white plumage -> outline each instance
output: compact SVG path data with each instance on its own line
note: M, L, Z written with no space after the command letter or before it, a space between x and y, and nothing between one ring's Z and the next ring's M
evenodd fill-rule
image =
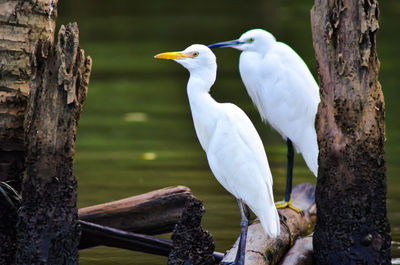
M239 66L241 77L250 97L257 108L263 120L268 122L285 140L289 137L297 151L301 153L307 165L316 177L317 176L318 166L318 150L317 137L314 124L318 106L320 101L318 85L304 62L298 54L287 45L281 42L277 42L272 34L262 29L255 29L244 33L238 40L213 44L208 47L232 47L241 50Z
M228 103L218 103L210 96L209 91L215 81L217 68L216 59L210 49L203 45L195 44L180 52L158 54L155 58L168 59L173 59L189 70L190 76L187 86L187 91L195 129L198 139L206 154L211 169L214 175L223 187L238 199L243 200L259 218L266 234L274 238L280 233L280 221L274 203L272 184L272 177L262 141L252 123L243 111L235 105Z

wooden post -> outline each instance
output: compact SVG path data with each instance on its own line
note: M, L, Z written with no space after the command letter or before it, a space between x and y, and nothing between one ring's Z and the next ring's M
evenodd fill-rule
M288 208L278 210L281 218L281 233L277 238L271 239L266 236L262 227L258 220L249 226L248 230L245 263L247 265L252 265L279 264L279 263L285 254L294 243L297 237L311 233L313 225L315 221L316 209L314 197L315 187L311 184L306 183L297 185L292 192L293 204L303 210L304 215L301 215ZM228 263L234 261L237 252L238 240L237 240L233 247L227 252L222 262ZM238 233L240 232L239 225L238 226Z
M194 197L186 202L186 205L180 220L176 225L172 234L173 247L168 257L168 265L179 265L183 264L200 265L213 265L222 258L222 255L213 255L215 247L212 236L208 231L204 231L201 226L201 220L205 210L201 201Z
M314 47L318 65L321 97L316 123L319 148L319 169L316 190L317 214L318 212L313 244L316 264L391 264L391 246L390 227L386 213L386 167L384 154L385 132L385 108L383 94L378 80L379 62L376 51L376 35L378 28L379 9L377 0L341 0L337 1L325 0L316 0L311 12L311 18Z
M78 48L79 31L76 22L60 29L57 46L50 40L39 42L35 48L32 58L32 79L30 89L30 94L25 121L25 129L27 153L27 176L24 181L23 188L23 201L19 213L16 264L78 264L78 249L80 230L76 205L77 183L72 171L75 139L77 124L87 92L92 59L84 57L84 51Z
M23 174L25 169L24 131L23 126L31 74L29 59L31 51L39 39L44 40L54 38L55 21L57 16L57 6L58 0L39 0L35 1L13 0L1 0L0 5L0 122L0 181L5 182L15 190L20 193ZM14 265L16 241L16 211L5 203L4 197L0 197L0 244L0 264Z

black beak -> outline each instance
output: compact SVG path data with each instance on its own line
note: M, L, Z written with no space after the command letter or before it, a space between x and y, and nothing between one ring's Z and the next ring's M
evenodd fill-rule
M240 45L245 43L246 42L242 42L238 40L230 40L232 41L228 41L216 43L209 45L207 46L210 48L215 48L230 47Z

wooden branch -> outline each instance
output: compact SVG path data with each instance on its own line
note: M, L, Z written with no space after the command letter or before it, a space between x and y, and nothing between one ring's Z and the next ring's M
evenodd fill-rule
M18 212L19 218L18 223L16 264L78 264L78 248L80 231L76 204L77 196L77 184L73 171L73 160L76 130L82 106L86 96L91 68L91 59L84 56L84 51L78 48L79 33L77 23L60 27L57 47L50 41L41 41L36 45L32 58L32 76L28 106L28 110L25 121L25 130L27 153L27 176L24 181L22 205ZM73 101L68 100L69 95L73 95Z
M287 208L278 210L281 218L281 234L275 239L268 238L265 234L263 228L257 219L250 227L249 225L247 240L245 264L250 265L278 264L284 255L294 243L295 239L299 236L311 233L311 229L315 221L316 210L315 199L315 187L311 184L298 184L293 190L292 195L294 205L295 205L304 211L304 216L298 214L292 210ZM226 254L223 261L228 263L234 261L237 252L238 240ZM238 223L238 232L240 227Z
M312 234L307 236L296 239L295 244L293 245L285 256L280 265L312 265L313 263L313 239Z
M82 229L82 234L79 246L79 250L90 248L90 247L103 245L104 246L113 247L159 255L168 257L173 247L173 244L171 240L163 239L152 236L138 234L104 226L83 221L79 221ZM218 262L222 260L223 254L218 252L213 252L214 261Z
M116 201L79 209L79 216L80 220L86 221L127 231L150 235L171 232L181 216L185 204L189 199L194 197L191 193L189 188L181 186L171 187L158 190Z
M146 235L142 235L125 231L88 222L83 221L79 221L82 229L82 234L79 249L85 249L94 246L104 245L103 246L113 247L159 255L168 256L172 248L172 242L168 240Z

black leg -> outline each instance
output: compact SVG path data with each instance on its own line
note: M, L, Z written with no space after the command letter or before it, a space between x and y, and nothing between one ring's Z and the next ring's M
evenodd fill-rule
M241 199L238 199L239 211L240 209L241 217L241 235L239 240L239 244L237 254L234 263L236 265L244 265L245 258L246 240L247 236L248 220L249 212L247 206L243 203Z
M288 137L287 139L287 161L288 159L287 168L287 181L286 186L285 201L288 202L289 202L292 190L292 178L293 172L294 154L293 145L290 139Z

